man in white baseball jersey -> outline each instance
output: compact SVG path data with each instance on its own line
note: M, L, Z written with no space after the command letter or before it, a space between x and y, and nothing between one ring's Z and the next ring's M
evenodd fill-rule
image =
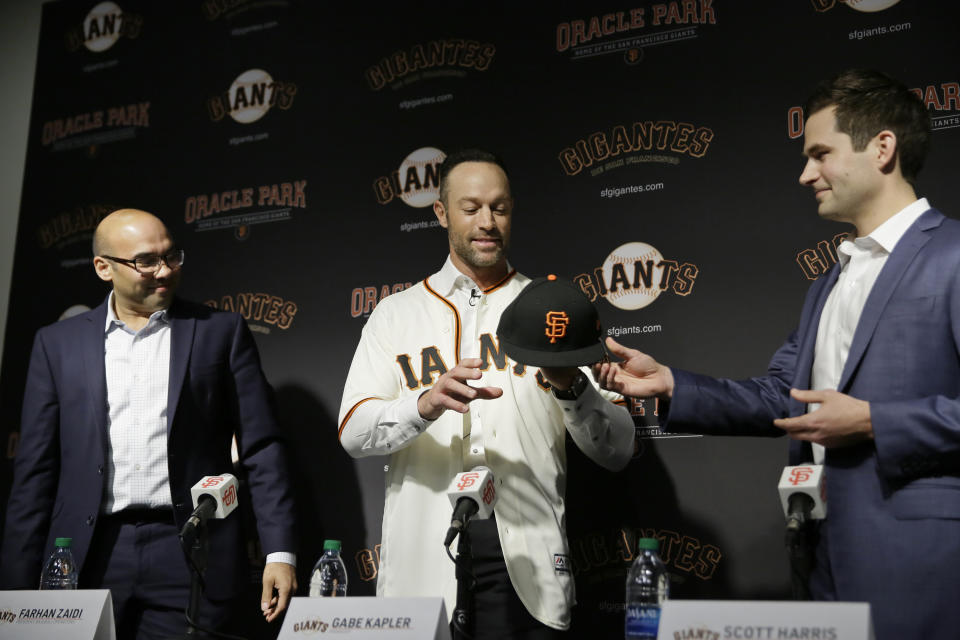
M454 566L441 542L450 522L451 508L444 492L455 475L483 464L494 472L498 497L493 518L470 523L476 577L474 637L549 638L568 628L574 593L565 529L566 433L593 460L612 471L625 467L633 451L634 427L620 395L599 391L591 379L576 367L534 369L508 359L495 334L501 314L530 280L512 269L507 260L514 203L506 173L497 156L476 149L451 154L440 168L440 194L433 211L448 233L449 255L442 269L409 289L386 298L374 310L365 327L346 382L340 412L340 442L353 457L390 454L377 590L383 596L444 596L449 614L454 608L456 589Z

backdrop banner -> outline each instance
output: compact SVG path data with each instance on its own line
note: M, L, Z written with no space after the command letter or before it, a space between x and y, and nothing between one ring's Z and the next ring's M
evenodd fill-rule
M914 87L927 105L935 131L917 191L949 216L960 214L960 196L953 187L960 165L960 78L957 3L914 0L676 1L513 3L334 3L288 0L59 0L45 3L0 386L5 451L0 468L0 495L7 504L31 339L38 328L101 303L108 292L91 269L91 234L101 217L117 207L137 207L161 215L186 255L181 296L242 314L255 335L288 441L300 521L298 580L303 594L325 538L342 539L351 595L373 595L377 579L386 458L351 459L337 443L337 415L343 384L365 320L382 298L411 286L442 267L447 241L433 213L439 162L458 147L482 146L505 158L516 199L511 264L530 278L553 273L574 281L597 306L606 333L671 365L735 379L763 374L770 356L795 326L806 288L832 265L847 227L819 219L812 191L800 184L804 100L819 79L854 66L882 69ZM577 594L572 629L606 638L622 632L625 576L640 536L658 538L677 599L789 599L790 587L777 482L786 459L787 439L705 438L660 433L655 402L633 403L635 456L624 472L607 473L568 445L567 522ZM275 636L258 614L260 553L251 543L250 636Z

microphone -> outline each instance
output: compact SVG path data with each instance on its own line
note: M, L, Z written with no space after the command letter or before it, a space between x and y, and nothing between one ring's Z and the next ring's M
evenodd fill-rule
M450 526L445 537L444 546L448 547L460 532L465 528L472 517L486 519L490 517L497 498L493 473L488 467L479 466L470 471L457 474L448 489L447 494L454 509Z
M208 519L222 519L226 517L237 507L238 495L236 478L231 474L223 474L219 476L206 476L191 488L191 493L195 509L181 530L180 537L184 546L191 546L196 539L199 531Z
M787 531L797 531L809 519L819 520L826 518L826 503L824 475L824 465L807 464L809 465L789 466L784 468L778 487L781 503L787 522Z
M481 296L477 289L473 288L470 293L470 297L467 303L471 306L475 306L481 298Z

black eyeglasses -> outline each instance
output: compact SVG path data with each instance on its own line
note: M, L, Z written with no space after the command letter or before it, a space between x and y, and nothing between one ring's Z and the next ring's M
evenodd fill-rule
M174 270L180 268L184 262L184 251L181 249L174 250L164 255L150 255L138 257L134 259L126 259L105 255L100 256L100 257L127 265L133 268L139 273L148 275L156 273L160 269L161 260L169 269Z

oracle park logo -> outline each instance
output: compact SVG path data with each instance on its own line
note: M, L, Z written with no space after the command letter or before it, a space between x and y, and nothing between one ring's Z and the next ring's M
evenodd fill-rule
M838 6L843 5L860 12L873 13L883 11L892 7L900 2L900 0L811 0L814 9L819 12L826 12Z
M395 90L422 80L447 77L465 77L468 71L484 72L488 70L496 54L496 45L466 39L448 38L415 44L407 48L391 52L365 70L364 75L367 84L372 91L379 91L388 85Z
M227 116L241 124L250 124L261 119L274 107L283 110L289 110L292 106L298 89L295 83L275 80L266 70L254 68L243 72L234 79L228 90L207 100L208 115L212 121L219 122Z
M629 311L639 310L651 304L664 292L670 291L679 296L690 295L700 270L695 264L666 258L655 247L643 242L628 242L614 249L606 258L601 266L597 267L591 272L579 274L572 279L592 302L601 297L617 308Z
M411 281L388 284L383 284L379 286L370 286L356 287L351 291L350 298L350 314L352 318L368 317L378 303L388 296L409 288L414 285Z
M702 158L707 154L714 137L714 132L710 127L674 120L644 120L626 124L617 124L607 129L590 133L560 150L558 157L561 168L567 176L575 176L586 171L593 177L611 170L651 163L678 165L683 157Z
M960 82L951 80L933 83L911 88L912 92L921 99L931 116L931 130L936 131L960 127ZM806 116L802 107L797 105L788 107L786 117L786 130L788 138L797 139L803 135Z
M143 16L125 12L114 2L106 1L98 4L93 7L84 19L82 24L74 27L67 31L65 38L68 51L77 51L83 48L95 53L101 53L111 48L123 37L130 39L136 39L140 34L143 23Z
M306 191L308 181L304 179L295 179L282 182L217 191L187 196L184 207L184 221L198 231L233 229L236 240L246 240L249 236L253 225L281 222L292 219L294 210L307 208Z
M150 128L150 101L118 105L50 120L43 123L40 132L42 146L56 152L82 148L86 148L89 156L96 156L100 145L134 139L138 134L138 130Z
M717 14L713 0L680 0L594 15L562 22L557 25L555 31L555 49L557 53L567 55L572 61L616 54L628 65L635 65L644 60L646 48L674 44L699 38L698 29L703 25L717 25Z
M386 205L398 198L412 208L423 208L432 206L439 194L439 169L446 156L444 152L434 147L421 147L407 155L396 170L375 180L373 184L373 188L377 202L382 205Z

